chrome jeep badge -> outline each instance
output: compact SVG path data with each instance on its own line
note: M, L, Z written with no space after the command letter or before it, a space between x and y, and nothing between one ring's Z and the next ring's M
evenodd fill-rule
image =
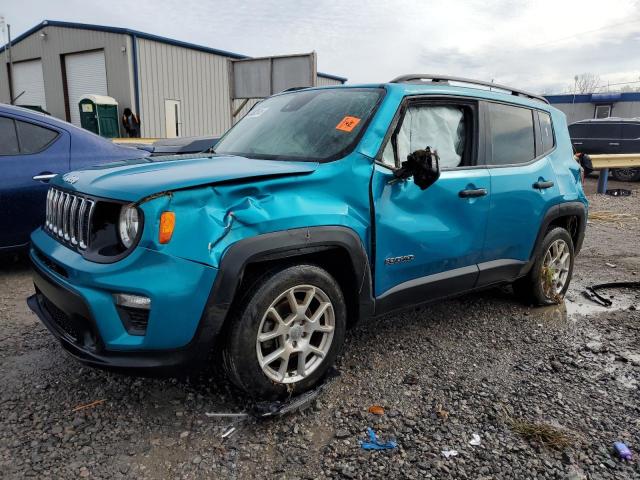
M64 174L62 178L63 181L70 184L74 184L79 180L79 176L74 174Z

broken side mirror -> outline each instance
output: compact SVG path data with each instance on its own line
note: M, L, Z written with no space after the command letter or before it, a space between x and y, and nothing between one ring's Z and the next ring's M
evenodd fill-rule
M394 172L394 176L400 180L405 180L412 176L416 185L423 191L437 181L440 175L439 162L439 157L436 151L432 151L428 145L425 150L417 150L407 156L407 160L403 162L401 168Z

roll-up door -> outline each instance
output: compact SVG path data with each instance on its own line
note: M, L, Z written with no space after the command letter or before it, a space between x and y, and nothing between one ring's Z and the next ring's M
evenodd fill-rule
M69 107L71 121L75 126L80 126L79 102L82 96L87 94L104 95L108 95L104 50L95 51L72 54L65 55L65 64L67 88Z
M39 59L13 63L12 87L14 99L16 97L15 105L22 105L39 106L46 111L46 105L42 61Z

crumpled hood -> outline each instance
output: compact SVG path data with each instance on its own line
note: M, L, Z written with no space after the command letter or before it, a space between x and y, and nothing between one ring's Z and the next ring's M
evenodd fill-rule
M312 162L249 159L244 157L215 155L208 156L196 155L187 156L153 157L111 163L73 172L55 177L50 183L66 189L101 197L110 198L133 202L154 194L162 192L238 180L248 180L257 178L310 173L316 170L318 163Z

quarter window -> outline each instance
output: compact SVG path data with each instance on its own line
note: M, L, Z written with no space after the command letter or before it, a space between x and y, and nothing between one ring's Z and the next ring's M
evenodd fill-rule
M543 153L547 153L552 150L555 145L554 133L553 132L551 117L548 113L542 112L538 112L539 121L540 127L540 134L542 142Z
M20 141L20 152L23 154L29 154L38 152L45 148L49 144L57 137L58 133L55 131L29 123L16 120L16 125L18 134Z
M19 154L19 149L15 125L13 119L4 117L0 117L0 155L15 155Z
M533 113L530 109L500 104L490 103L489 108L491 129L492 151L491 165L505 165L527 163L535 158L535 148L533 118Z

